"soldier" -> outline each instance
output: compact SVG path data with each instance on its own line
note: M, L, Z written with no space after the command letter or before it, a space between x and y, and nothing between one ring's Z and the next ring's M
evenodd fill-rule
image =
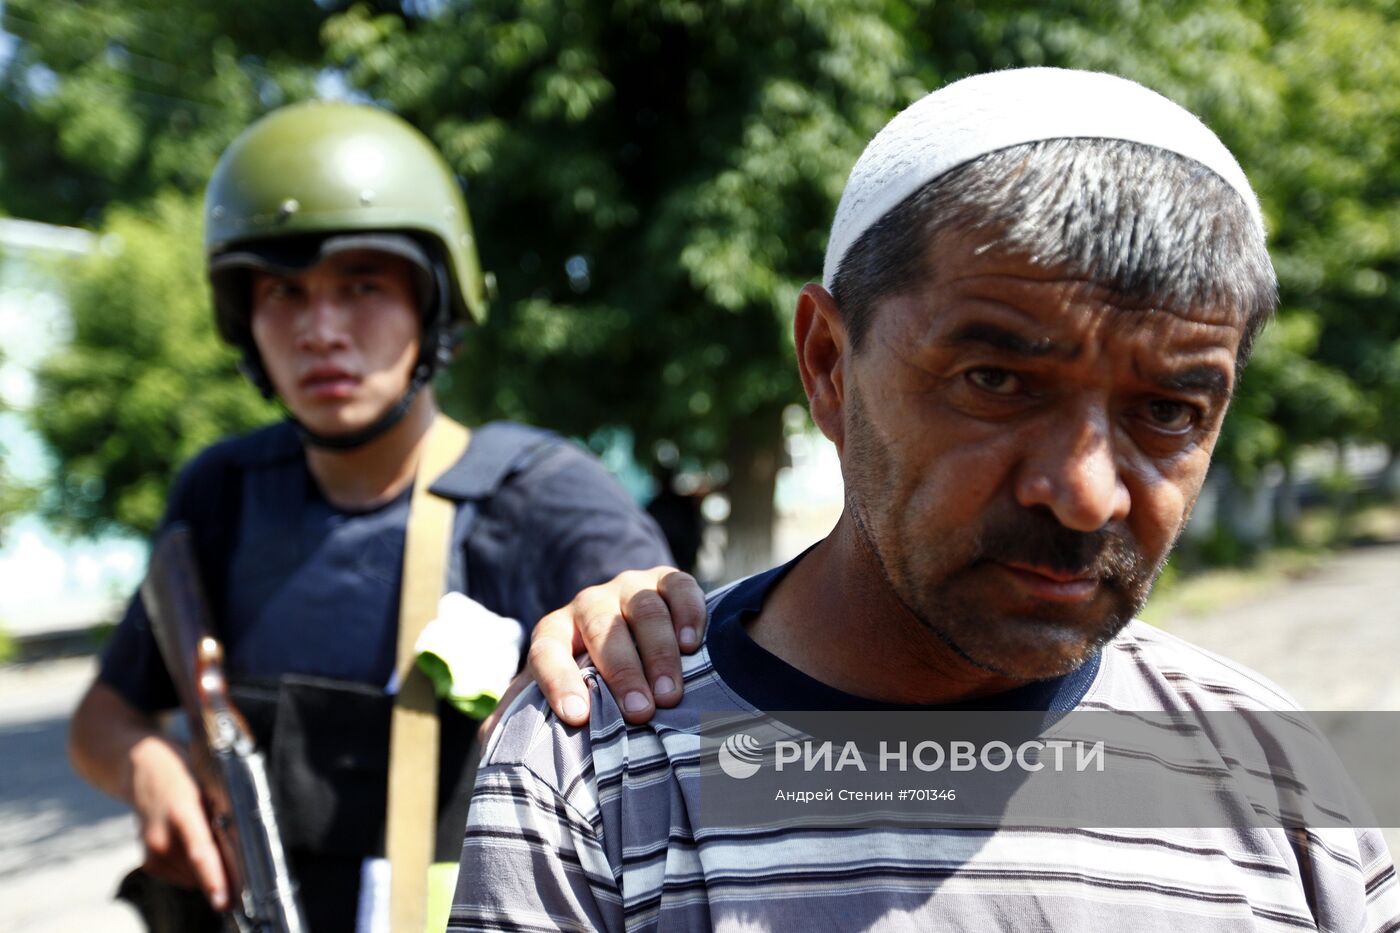
M318 103L285 107L248 128L224 153L207 188L205 240L218 331L242 353L241 368L259 389L285 406L288 420L206 449L180 472L164 520L190 524L238 702L267 752L281 830L312 931L351 931L395 900L383 861L392 709L403 662L399 594L419 571L404 561L405 535L421 495L453 504L445 580L469 639L531 623L580 592L632 568L652 568L671 559L656 527L591 457L546 431L497 422L469 432L439 415L430 378L461 342L465 326L485 318L488 291L459 184L439 154L422 135L394 115L366 106ZM150 923L172 903L171 887L199 888L215 909L224 909L231 895L183 750L160 731L157 716L177 704L139 596L133 599L71 724L70 751L76 769L97 787L133 805L148 859L123 890L147 904ZM436 826L415 827L440 862L455 863L476 763L476 720L441 704ZM560 643L534 653L547 681L572 684L557 671L581 644L620 662L637 717L655 708L621 612L577 635L568 624L549 627ZM657 703L679 700L681 679L673 634L641 636ZM414 486L418 466L432 446L454 450L446 471ZM201 896L186 894L202 917L165 920L181 931L218 927ZM575 722L586 714L583 696L556 691L554 697ZM516 627L516 651L499 677L509 679L518 661L524 630ZM444 907L451 867L432 882ZM593 589L618 601L625 587Z

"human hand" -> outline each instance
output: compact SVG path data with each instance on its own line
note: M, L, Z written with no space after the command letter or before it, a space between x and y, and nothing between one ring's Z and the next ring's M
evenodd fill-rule
M707 615L702 591L693 577L672 567L660 566L646 570L626 571L608 582L582 590L569 604L543 617L534 629L526 667L511 684L493 713L484 721L478 735L483 750L495 724L514 698L532 682L538 683L553 711L567 724L578 726L588 722L589 696L575 655L586 652L613 694L619 698L627 722L648 722L657 707L674 707L684 695L680 669L680 652L691 653L701 645Z
M151 736L142 740L132 748L130 759L129 797L140 822L140 837L145 850L144 869L152 875L179 886L202 890L216 912L228 908L228 883L222 860L212 834L198 788L185 755L165 737Z

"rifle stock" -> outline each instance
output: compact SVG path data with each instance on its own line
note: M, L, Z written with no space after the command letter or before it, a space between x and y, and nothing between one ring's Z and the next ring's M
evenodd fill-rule
M211 826L234 894L230 914L238 933L305 933L306 927L282 847L264 762L247 724L229 698L224 675L222 646L212 633L212 618L201 582L189 527L179 522L165 531L155 544L141 594L159 648L189 722L195 776L203 794Z

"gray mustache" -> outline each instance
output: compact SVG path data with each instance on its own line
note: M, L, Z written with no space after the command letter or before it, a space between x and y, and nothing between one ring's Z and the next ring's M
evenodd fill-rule
M1107 583L1131 584L1150 574L1147 560L1134 541L1125 533L1111 526L1092 532L1080 532L1062 526L1047 509L1026 510L1006 520L990 523L981 536L979 559L1008 563L1023 563L1045 568L1057 573L1089 578L1097 578Z

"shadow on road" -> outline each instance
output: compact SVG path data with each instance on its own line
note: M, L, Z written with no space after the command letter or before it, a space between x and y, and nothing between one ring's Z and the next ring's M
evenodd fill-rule
M5 839L6 858L0 859L0 876L32 870L50 862L74 857L91 844L109 841L85 837L84 831L129 812L123 804L106 797L80 780L67 763L65 746L68 722L66 715L44 719L0 724L0 756L4 776L0 783L0 833ZM129 829L122 830L122 837L129 838Z

